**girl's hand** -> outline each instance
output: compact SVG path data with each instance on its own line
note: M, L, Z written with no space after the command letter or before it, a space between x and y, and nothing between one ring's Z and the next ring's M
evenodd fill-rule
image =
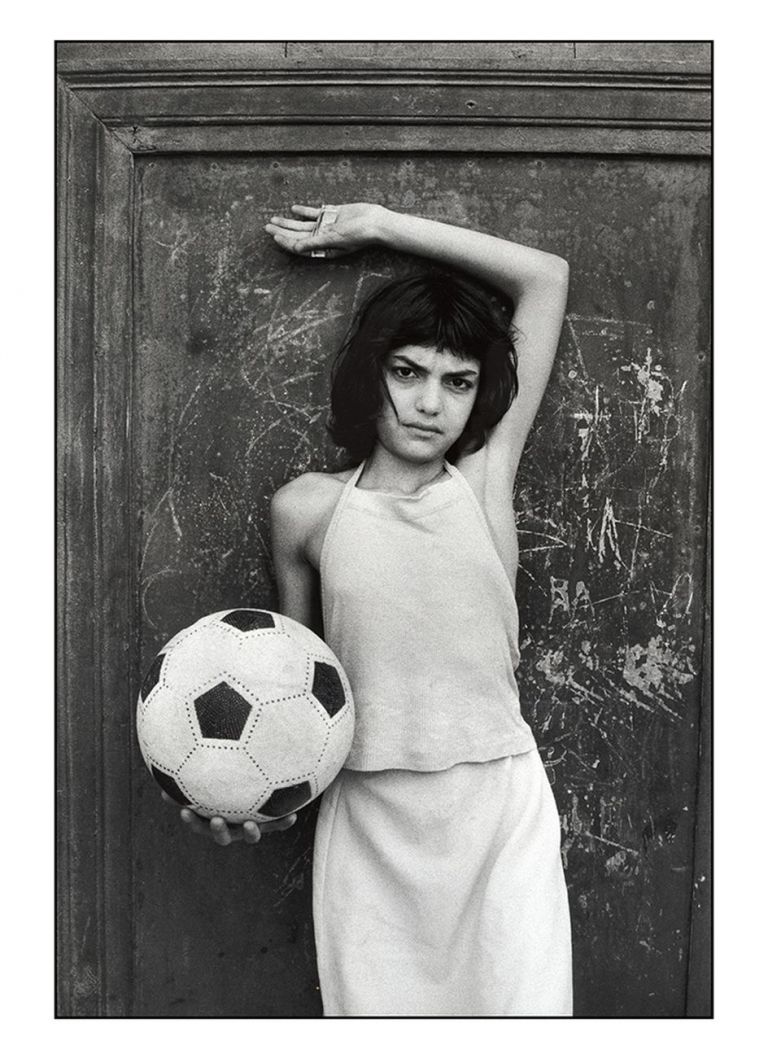
M294 204L290 209L295 216L289 218L274 215L264 229L273 237L276 244L286 251L305 257L311 256L313 251L323 251L319 256L332 258L344 255L380 241L381 221L387 211L379 205L363 203L356 203L338 206L327 206L322 229L315 235L311 235L321 211L319 208Z
M234 842L243 841L248 844L255 844L259 842L263 833L278 830L286 830L295 823L297 818L295 813L273 821L260 823L250 820L246 821L241 825L229 824L221 817L214 817L208 821L204 819L187 807L180 810L181 819L193 832L207 837L224 847ZM173 805L177 804L163 791L161 795L164 801Z

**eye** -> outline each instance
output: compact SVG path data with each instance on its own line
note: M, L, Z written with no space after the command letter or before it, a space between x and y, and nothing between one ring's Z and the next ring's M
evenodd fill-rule
M416 377L412 368L404 365L393 365L390 369L396 378L403 379L408 379Z
M450 385L451 387L461 391L468 391L474 388L474 384L471 380L464 378L455 378L450 380Z

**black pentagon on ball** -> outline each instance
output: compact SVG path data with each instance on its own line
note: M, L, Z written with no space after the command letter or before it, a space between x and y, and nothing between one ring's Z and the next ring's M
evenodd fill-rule
M332 664L316 661L314 665L314 674L312 688L312 694L323 706L330 716L334 716L344 705L346 701L345 691L337 669Z
M251 712L251 704L236 690L227 683L222 681L218 684L195 699L194 703L202 737L212 739L239 740Z
M165 657L165 653L160 653L154 659L142 682L140 694L142 699L146 700L159 681L162 667Z
M306 781L292 786L275 789L266 802L259 807L258 813L275 818L286 815L299 809L311 799L311 790L310 783Z
M251 609L241 609L231 611L221 619L223 623L228 624L244 632L252 631L257 629L274 628L275 622L272 614L266 611Z
M189 806L190 802L185 796L174 779L153 765L151 768L152 775L166 794L171 797L174 801L183 806Z

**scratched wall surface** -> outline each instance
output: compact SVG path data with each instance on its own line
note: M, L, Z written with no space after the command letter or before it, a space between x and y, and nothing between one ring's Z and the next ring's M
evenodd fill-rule
M295 201L378 201L403 210L476 227L561 253L572 263L572 289L556 369L521 468L518 490L523 708L537 735L560 808L574 931L576 1013L601 1015L674 1015L684 1013L692 877L702 634L709 341L709 180L706 160L503 156L270 156L137 159L137 336L134 411L134 484L140 513L140 670L169 636L204 613L234 605L275 606L268 542L268 502L275 488L301 471L338 466L339 456L324 434L329 365L352 309L375 284L421 265L378 249L335 262L287 259L261 231L268 216ZM320 1014L311 925L311 808L294 829L253 848L220 849L187 834L161 803L136 753L135 1014L311 1016Z

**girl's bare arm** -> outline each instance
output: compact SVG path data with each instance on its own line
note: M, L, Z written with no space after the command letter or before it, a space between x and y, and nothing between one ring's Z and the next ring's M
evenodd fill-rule
M271 512L272 555L278 591L280 612L308 627L319 635L323 635L319 576L307 558L307 540L318 517L316 493L306 487L308 474L281 487L272 498Z

